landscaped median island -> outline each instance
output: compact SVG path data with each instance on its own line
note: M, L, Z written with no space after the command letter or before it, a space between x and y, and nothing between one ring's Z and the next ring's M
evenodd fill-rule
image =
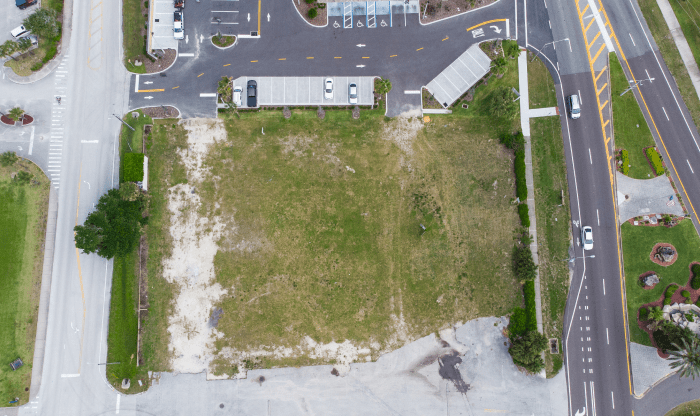
M0 294L0 365L0 390L3 394L4 403L10 402L9 406L17 406L28 403L36 335L36 328L44 254L43 250L45 238L50 181L37 166L28 160L17 157L12 151L0 155L0 227L2 234L0 241L0 280L2 287Z
M700 272L694 265L700 262L700 241L691 221L687 219L657 226L641 225L635 226L626 222L621 226L623 250L625 258L624 267L626 279L626 295L631 341L644 345L657 347L660 351L670 351L672 341L681 345L679 340L688 334L678 326L683 327L683 323L674 319L673 314L682 308L678 304L695 305L700 297L700 282L693 278L695 273ZM666 305L668 310L663 310Z
M148 47L148 38L149 0L122 0L122 22L124 57L124 64L127 70L134 73L153 73L160 72L170 67L177 57L177 51L174 49L156 50L150 51Z
M0 57L9 57L12 58L5 62L5 66L10 67L17 75L28 76L42 68L60 52L62 34L63 10L63 0L49 0L42 2L42 6L24 20L23 24L32 34L17 41L9 40L0 46ZM19 51L20 55L15 56Z

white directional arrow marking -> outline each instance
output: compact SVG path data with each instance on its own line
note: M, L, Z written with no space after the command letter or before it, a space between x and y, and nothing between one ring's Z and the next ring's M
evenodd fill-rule
M364 65L356 65L356 67L360 68L364 68L366 66Z
M146 81L148 82L144 82L144 84L149 85L147 84L152 84L154 82L150 81Z
M579 411L578 409L576 412L576 416L584 416L585 414L585 409L586 409L584 406L583 410Z
M267 17L267 21L270 22L270 15L268 12Z
M247 16L247 20L249 23L250 19L250 13L248 13Z
M143 98L147 99L151 99L155 97L149 96L148 96Z
M496 26L491 25L493 26L489 26L489 27L494 29L494 30L498 35L503 30Z
M355 46L360 47L364 47L367 45L363 44L358 44Z

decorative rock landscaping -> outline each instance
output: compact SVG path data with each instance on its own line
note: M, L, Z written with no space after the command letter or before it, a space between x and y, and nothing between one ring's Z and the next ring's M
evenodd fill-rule
M651 251L650 256L650 260L659 265L666 267L674 264L678 257L678 253L673 245L666 243L657 243Z
M654 288L660 281L660 277L655 272L651 271L640 275L639 279L640 283L645 290L650 290Z

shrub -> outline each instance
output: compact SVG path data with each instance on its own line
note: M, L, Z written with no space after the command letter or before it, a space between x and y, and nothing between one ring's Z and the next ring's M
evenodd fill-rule
M44 63L42 62L38 62L34 64L30 69L34 72L39 70L43 67Z
M686 290L683 290L681 293L682 296L686 298L689 298L690 296L690 292Z
M43 64L50 62L49 61L54 58L57 53L57 48L56 44L53 44L47 49L46 54L42 59Z
M679 288L679 286L674 284L675 285L672 285L667 288L666 295L667 297L671 297Z
M143 180L144 173L143 166L144 158L144 154L140 153L127 153L124 155L123 166L123 182L135 182Z
M316 17L318 13L316 8L310 8L308 12L308 16L311 20L312 19Z
M509 40L506 40L502 41L502 46L505 57L513 57L513 58L518 56L520 52L519 47L517 43L517 41Z
M525 311L527 318L527 331L532 331L537 330L537 317L536 312L535 289L534 280L525 282L523 286L523 290L525 305Z
M526 173L525 154L524 150L521 149L516 151L515 155L514 168L516 183L516 195L522 203L527 200L528 193L526 181Z
M379 79L375 79L375 93L382 95L388 94L391 90L392 88L392 84L390 80L383 78L383 77Z
M499 138L500 143L504 145L506 148L514 150L520 149L524 148L525 142L524 136L520 130L514 134L504 133Z
M544 367L544 363L541 357L541 352L545 350L547 346L547 340L545 336L536 331L529 331L521 337L511 341L512 343L509 352L515 364L524 368L532 373L539 373Z
M517 116L519 111L519 104L513 100L515 100L516 96L512 89L505 86L501 86L493 91L490 96L489 102L490 112L492 116L499 118L503 118L511 120Z
M308 4L312 4L317 1L315 0L306 0L304 1Z
M646 154L654 169L657 176L662 175L664 172L663 161L662 163L661 157L656 149L652 147L646 148Z
M663 351L672 351L678 349L672 344L683 345L683 341L690 342L691 339L695 337L694 333L690 329L677 326L669 322L664 322L658 329L654 331L652 335L657 347Z
M326 3L318 3L317 6L320 9L325 9L326 5Z
M4 166L8 166L13 165L16 161L17 163L18 158L15 152L9 151L5 152L0 155L0 165Z
M691 281L691 288L695 290L696 290L700 289L700 276L694 276Z
M642 320L646 320L648 316L648 312L647 308L643 307L642 307L640 308L639 309L639 319Z
M510 340L527 333L528 319L527 312L522 308L515 308L512 314L511 314L508 327Z
M536 276L537 265L535 265L529 246L523 246L521 247L516 247L514 251L513 262L513 267L514 273L519 280L524 281L534 280Z
M629 173L630 166L629 153L628 151L623 149L621 152L622 168L622 173L626 175Z
M19 171L15 176L12 181L17 184L22 185L28 184L31 180L33 176L32 174L26 171Z
M33 33L41 37L52 39L60 33L60 27L57 18L57 12L52 9L47 9L41 8L26 18L23 22L24 26Z
M522 226L526 228L530 228L529 209L527 203L522 203L518 205L518 212Z

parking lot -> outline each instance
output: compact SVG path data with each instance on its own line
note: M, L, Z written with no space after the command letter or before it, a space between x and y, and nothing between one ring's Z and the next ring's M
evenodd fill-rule
M233 81L234 87L241 87L243 91L242 95L243 107L246 107L246 85L249 80L255 80L257 85L258 106L330 106L359 105L368 106L373 104L373 89L374 77L239 77ZM325 78L332 78L334 86L332 99L324 99L324 82ZM358 104L350 104L348 96L349 87L350 83L356 83L358 91Z
M10 35L11 30L21 25L24 19L34 12L40 7L38 3L23 10L16 8L13 1L11 4L10 0L6 0L6 4L3 8L3 17L0 18L0 43L4 43L8 40L16 40Z
M151 44L151 49L173 49L177 50L179 41L174 38L173 27L174 29L174 15L175 9L173 0L153 0L153 12L150 17L152 19L150 27L153 34ZM187 16L184 16L184 25L186 31L187 29ZM186 13L183 10L183 15Z
M416 0L411 0L407 2L402 1L338 2L327 3L328 13L329 25L335 28L353 29L385 27L384 28L407 26L407 15L412 14L419 13L419 2Z

